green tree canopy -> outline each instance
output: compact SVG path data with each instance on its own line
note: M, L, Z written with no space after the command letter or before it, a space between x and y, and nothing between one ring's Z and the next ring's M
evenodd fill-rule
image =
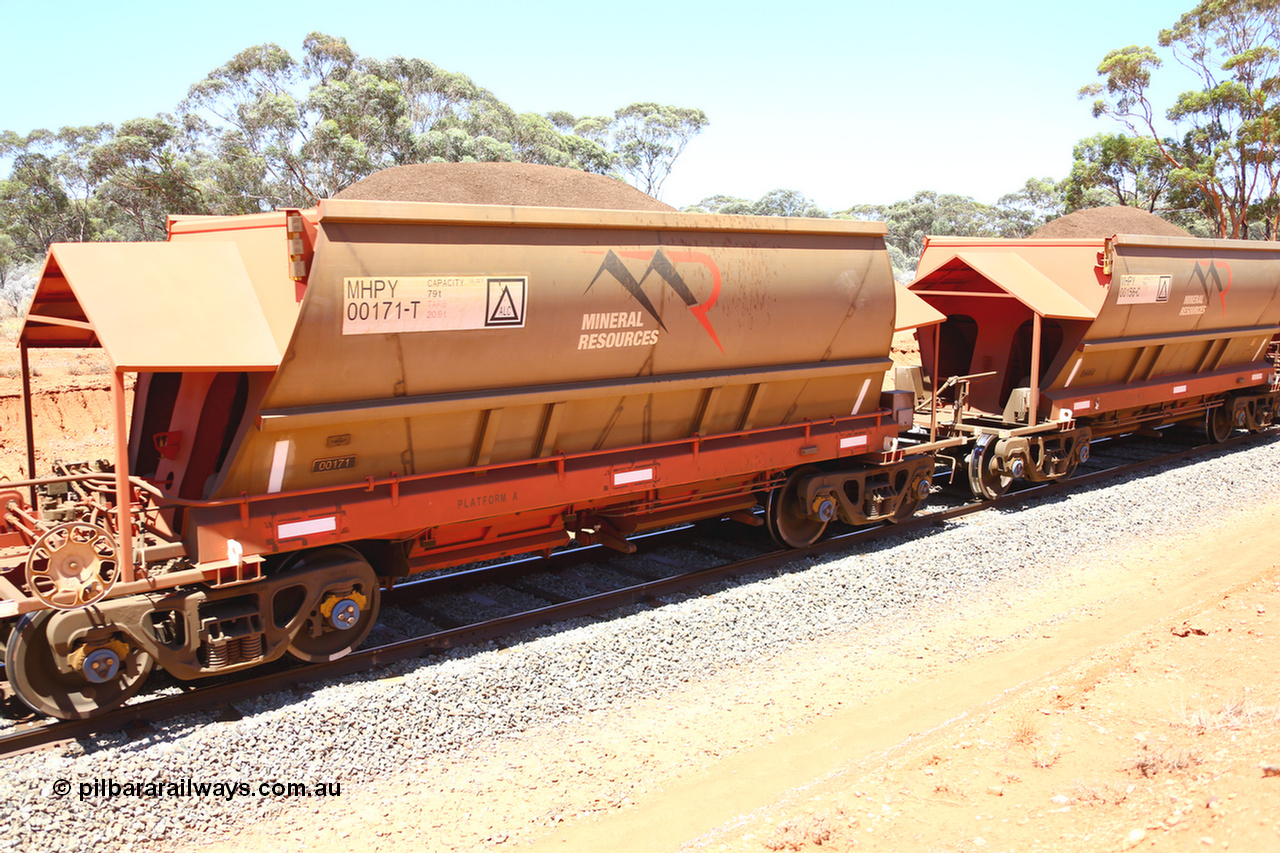
M886 205L857 205L839 213L852 218L885 222L888 231L886 242L896 278L901 281L911 281L927 236L953 236L1022 238L1063 212L1062 187L1050 179L1029 179L1021 190L1002 196L995 205L986 205L966 196L925 191L917 193L911 198Z
M344 39L314 32L306 37L299 58L274 43L248 47L193 85L175 113L135 118L120 123L35 131L25 136L0 130L0 164L8 165L8 175L0 180L0 288L55 241L164 239L169 214L237 214L313 204L381 168L412 163L455 161L515 161L573 168L635 181L641 189L656 194L690 139L708 124L702 110L636 103L606 117L519 112L467 76L416 58L379 59L359 56Z
M1065 185L1048 178L1028 179L1020 190L1005 195L999 198L991 210L997 235L1006 238L1025 238L1052 219L1060 217L1064 213L1065 199Z
M1280 172L1275 163L1280 139L1280 0L1202 0L1172 27L1159 32L1159 45L1196 74L1201 87L1181 93L1160 118L1150 95L1152 75L1163 63L1152 47L1130 46L1109 52L1097 70L1103 81L1081 88L1081 96L1094 97L1094 116L1111 116L1129 129L1131 134L1154 145L1168 165L1171 189L1194 199L1222 237L1246 238L1250 219L1263 219L1271 236L1280 224L1280 204L1276 203Z
M830 218L830 213L820 208L811 200L797 190L777 189L767 193L755 202L727 195L716 195L705 198L696 204L685 208L684 212L769 216L791 217Z
M640 190L656 197L660 194L662 185L669 175L675 161L684 150L690 140L704 129L708 123L705 113L699 109L664 106L648 102L632 104L615 112L612 134L622 171L635 179L635 184Z
M1170 187L1172 167L1155 140L1130 135L1101 133L1078 142L1074 147L1072 171L1065 182L1065 200L1068 211L1111 204L1137 207L1156 214Z

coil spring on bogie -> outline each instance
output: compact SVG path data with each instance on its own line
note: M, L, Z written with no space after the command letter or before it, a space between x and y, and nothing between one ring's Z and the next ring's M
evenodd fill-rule
M892 507L895 496L895 491L892 486L884 485L867 490L864 502L864 514L869 520L890 514L885 508L886 506Z
M241 660L250 660L262 657L265 645L264 637L260 634L249 636L239 639Z
M238 638L206 643L200 650L203 664L209 668L221 668L258 659L263 656L265 644L263 634L253 634Z

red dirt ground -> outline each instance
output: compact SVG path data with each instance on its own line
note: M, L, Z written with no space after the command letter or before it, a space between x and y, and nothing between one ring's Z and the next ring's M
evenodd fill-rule
M47 475L53 459L76 461L114 457L109 369L101 350L37 350L31 352L33 407L38 476ZM16 320L0 320L0 480L19 480L27 477L24 446L19 356L15 341Z

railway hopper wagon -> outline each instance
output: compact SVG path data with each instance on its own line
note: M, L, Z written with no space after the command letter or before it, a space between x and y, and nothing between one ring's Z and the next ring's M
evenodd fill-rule
M1001 494L1017 479L1043 481L1069 476L1088 454L1091 438L1150 429L1163 424L1202 418L1209 440L1220 443L1235 429L1261 430L1274 420L1279 399L1273 338L1280 329L1280 244L1263 242L1119 235L1103 240L1021 240L928 238L911 289L947 319L920 337L923 370L944 402L933 413L939 446L951 441L960 450L952 459L964 468L974 495L990 498Z
M335 659L359 645L375 622L381 591L397 577L510 554L547 552L574 539L629 551L632 532L699 518L728 517L759 525L758 503L774 538L793 547L815 541L828 522L907 518L927 495L934 465L927 452L899 447L898 433L912 423L912 396L880 391L898 310L926 323L942 318L895 286L879 223L334 199L309 209L230 218L175 217L168 242L154 244L57 244L50 251L21 335L29 471L34 470L27 354L32 347L102 347L111 363L117 444L114 460L56 467L55 476L4 484L0 592L8 679L19 697L37 711L63 718L86 717L131 697L155 664L182 680L245 669L287 654L305 661ZM125 376L137 376L131 412Z

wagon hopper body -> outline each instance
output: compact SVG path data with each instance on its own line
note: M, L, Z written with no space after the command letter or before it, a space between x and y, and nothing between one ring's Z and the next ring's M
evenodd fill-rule
M380 589L391 576L517 553L546 551L576 539L628 550L631 531L712 515L756 522L748 511L763 499L774 538L792 545L815 540L830 519L907 518L927 493L933 462L897 449L897 433L910 419L910 404L880 391L895 321L895 289L880 224L609 211L327 200L315 208L244 217L174 219L165 244L56 245L51 251L20 339L21 351L40 346L103 346L113 366L118 452L113 468L14 486L0 544L9 546L0 616L20 618L8 647L10 679L29 705L56 716L84 716L127 699L155 662L183 679L250 667L288 652L307 661L348 653L371 629ZM137 373L136 394L126 430L124 374Z
M929 238L911 289L947 317L934 334L920 335L923 367L939 390L947 387L951 408L943 432L966 437L966 468L974 493L993 497L1020 476L1040 481L1068 475L1088 451L1089 439L1203 416L1210 439L1221 441L1235 428L1260 429L1273 421L1277 403L1274 362L1267 349L1280 326L1280 247L1276 243L1121 235L1103 240L995 240Z

